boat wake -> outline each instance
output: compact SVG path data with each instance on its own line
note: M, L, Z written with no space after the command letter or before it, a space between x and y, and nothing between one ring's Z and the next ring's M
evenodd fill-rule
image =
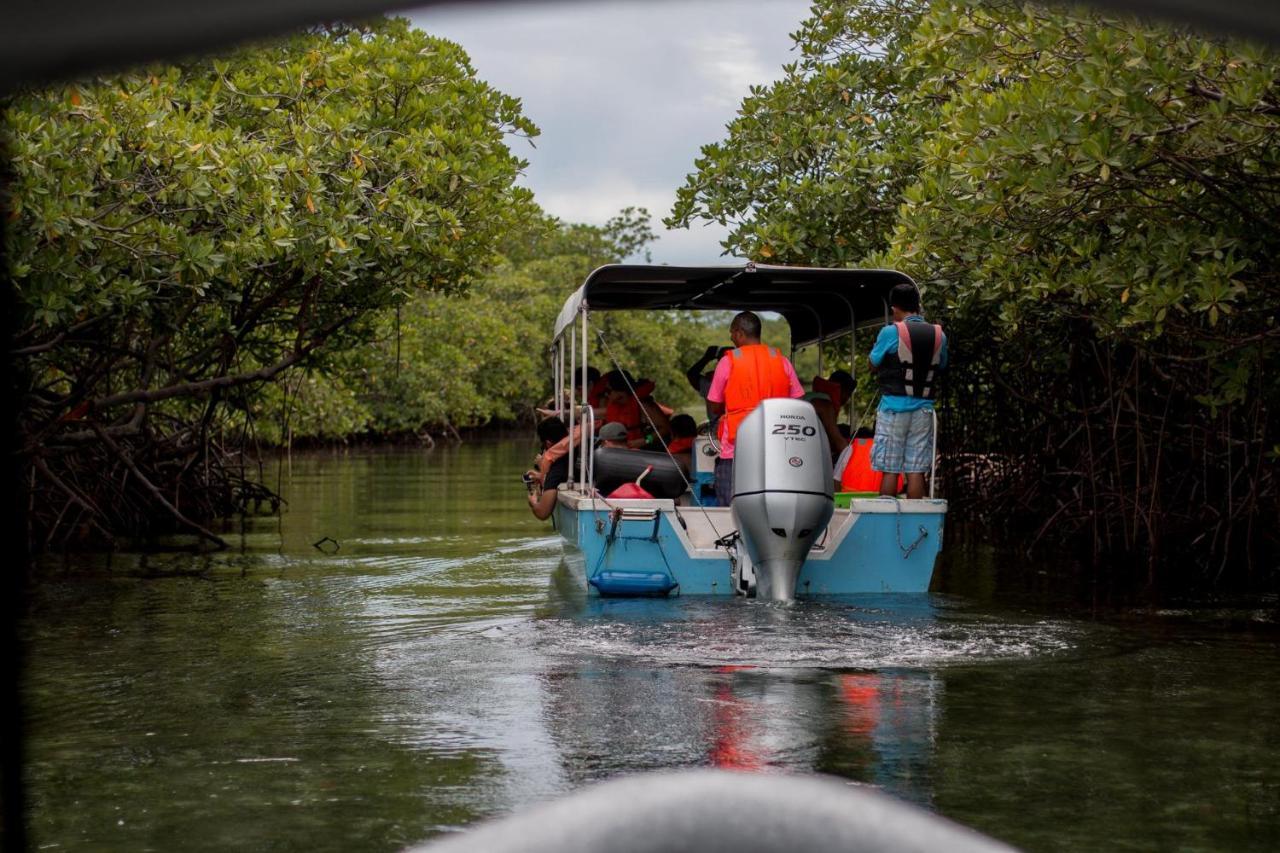
M1076 655L1087 635L1090 648L1097 649L1099 627L1067 620L968 613L963 606L928 596L858 596L836 601L802 602L790 607L751 601L591 601L582 614L538 620L529 626L533 641L544 654L625 659L672 665L850 669L924 668Z

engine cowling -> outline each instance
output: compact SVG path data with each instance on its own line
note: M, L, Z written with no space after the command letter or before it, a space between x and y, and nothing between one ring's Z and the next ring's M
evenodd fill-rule
M823 533L834 511L831 447L822 425L810 402L776 397L765 400L739 424L734 451L732 514L755 570L757 597L782 601L794 599L797 575L817 538Z

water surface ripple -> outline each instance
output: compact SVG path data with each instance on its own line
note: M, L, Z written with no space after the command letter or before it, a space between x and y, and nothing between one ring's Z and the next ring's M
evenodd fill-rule
M238 548L220 555L128 554L48 560L29 598L25 695L31 830L38 849L115 850L394 850L617 774L687 766L718 766L756 772L822 772L873 785L1030 850L1102 848L1270 850L1280 848L1280 659L1274 630L1196 624L1180 612L1140 619L1082 614L1002 594L994 561L950 551L943 593L917 596L853 596L782 606L738 599L600 600L584 595L581 562L527 512L518 476L531 448L511 443L422 452L372 452L296 457L279 472L289 505L284 517L249 519L230 533Z

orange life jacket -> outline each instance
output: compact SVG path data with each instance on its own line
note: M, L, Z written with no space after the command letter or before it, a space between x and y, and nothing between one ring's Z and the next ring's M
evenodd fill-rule
M765 398L790 397L791 384L785 368L785 359L776 348L760 344L751 344L731 350L731 370L724 391L725 400L724 433L730 442L735 442L739 425Z
M682 438L674 438L668 443L667 448L669 452L673 454L692 451L694 440L692 437L684 437Z
M590 387L588 391L588 404L594 407L598 406L605 393L609 390L608 378L606 374L597 379Z
M652 381L644 381L635 385L635 395L630 394L620 403L608 402L601 425L611 422L621 423L628 430L628 440L643 438L646 422L638 396L641 400L650 398L655 386Z
M831 401L833 409L839 411L844 401L843 396L843 388L838 382L834 382L820 377L814 377L811 387L813 391L827 394Z
M871 455L873 444L873 438L853 439L851 455L842 473L840 491L869 492L879 492L883 475L871 467ZM901 478L899 476L898 491L901 491Z

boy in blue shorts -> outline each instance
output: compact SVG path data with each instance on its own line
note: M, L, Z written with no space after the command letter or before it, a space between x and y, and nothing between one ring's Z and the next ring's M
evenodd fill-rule
M934 435L933 410L937 376L948 364L947 342L941 326L926 322L921 314L919 293L913 284L900 283L891 290L889 299L894 321L881 330L870 354L871 370L877 373L882 397L878 411L870 467L882 473L880 492L882 496L895 496L899 473L906 476L907 498L923 498L925 493L925 473L932 469Z

